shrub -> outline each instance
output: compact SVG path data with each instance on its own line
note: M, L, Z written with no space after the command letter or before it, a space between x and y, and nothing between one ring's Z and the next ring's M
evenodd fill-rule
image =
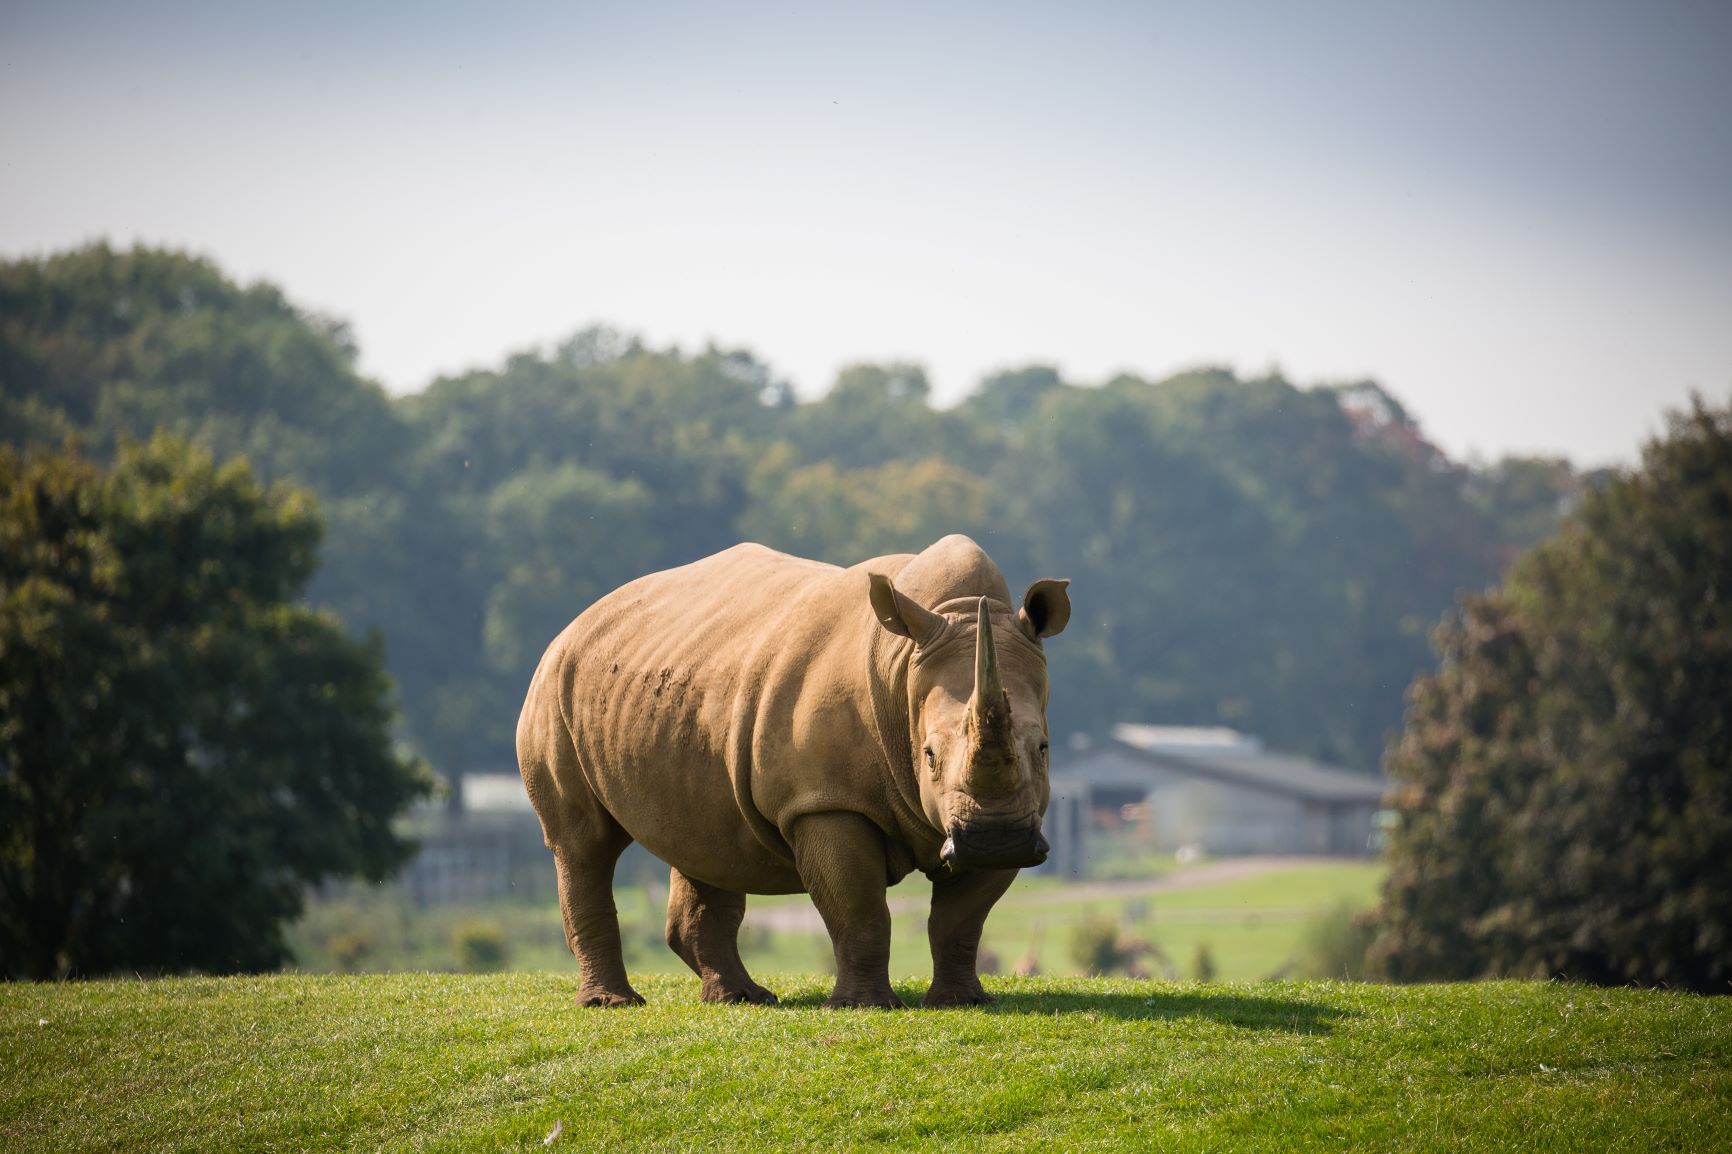
M377 947L376 939L370 931L356 930L337 934L329 942L327 948L334 963L342 973L356 973L368 957L373 955Z
M1160 949L1153 942L1135 937L1123 931L1108 918L1089 918L1073 927L1071 938L1072 958L1087 974L1097 976L1115 973L1124 973L1133 977L1152 976L1149 961L1157 963L1168 978L1174 977L1174 968Z
M1206 941L1200 941L1198 945L1193 959L1192 968L1195 980L1202 983L1207 983L1213 981L1218 971L1210 944Z
M1119 931L1115 923L1106 918L1091 918L1078 923L1071 931L1071 953L1073 961L1087 974L1096 975L1111 973L1119 967L1121 959L1118 947Z
M1345 902L1340 902L1308 920L1303 930L1298 971L1304 977L1363 980L1367 973L1367 952L1375 933L1366 915Z
M492 972L504 968L508 955L507 943L502 927L495 921L471 921L458 926L453 935L459 968L465 972Z

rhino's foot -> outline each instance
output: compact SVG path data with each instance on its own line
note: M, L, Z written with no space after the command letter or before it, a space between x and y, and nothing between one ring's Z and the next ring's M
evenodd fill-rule
M892 991L887 990L880 993L857 993L853 994L835 993L822 1004L824 1009L863 1008L890 1009L906 1009L906 1004Z
M743 983L704 982L701 998L705 1002L725 1004L775 1005L779 1000L774 993L747 978Z
M587 1007L615 1008L645 1004L645 999L628 985L623 991L615 991L602 988L582 987L573 999L578 1006Z
M998 1003L998 998L982 989L978 984L971 987L965 986L942 986L934 984L928 991L921 1002L923 1006L929 1008L938 1008L977 1005L991 1005Z

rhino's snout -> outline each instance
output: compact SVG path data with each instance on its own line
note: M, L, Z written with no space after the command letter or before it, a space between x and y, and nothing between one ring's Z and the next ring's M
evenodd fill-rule
M1050 847L1038 824L1013 826L966 824L952 826L940 852L940 858L948 867L1019 868L1039 865L1046 860Z

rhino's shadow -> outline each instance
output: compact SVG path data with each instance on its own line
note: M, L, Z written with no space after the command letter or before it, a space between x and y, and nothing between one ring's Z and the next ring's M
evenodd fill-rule
M1298 999L1203 990L1179 991L1155 989L1143 992L1064 993L1011 991L999 993L999 1002L987 1012L1053 1015L1090 1014L1124 1020L1160 1020L1201 1019L1241 1028L1311 1034L1332 1032L1333 1023L1352 1014L1337 1007Z
M996 1005L950 1010L915 1010L920 1013L1020 1014L1050 1016L1089 1014L1121 1020L1168 1021L1187 1019L1205 1020L1244 1029L1278 1031L1300 1034L1331 1034L1335 1022L1355 1016L1353 1011L1294 998L1243 994L1203 987L1193 990L1152 989L1140 992L1099 992L999 991ZM780 1004L790 1008L812 1008L823 1002L824 994L795 995ZM917 1006L925 988L898 984L897 992L911 1006Z

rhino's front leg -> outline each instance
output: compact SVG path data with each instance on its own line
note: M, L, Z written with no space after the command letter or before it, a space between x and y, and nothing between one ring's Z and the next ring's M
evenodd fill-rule
M975 870L935 879L928 931L933 963L933 981L922 1003L929 1007L995 1003L997 999L983 989L977 973L977 957L982 930L988 913L1017 875L1017 869Z
M792 839L797 869L832 938L837 974L835 987L824 1007L905 1007L889 985L888 970L891 922L885 898L887 883L886 854L881 830L856 813L835 812L809 815L795 822Z

